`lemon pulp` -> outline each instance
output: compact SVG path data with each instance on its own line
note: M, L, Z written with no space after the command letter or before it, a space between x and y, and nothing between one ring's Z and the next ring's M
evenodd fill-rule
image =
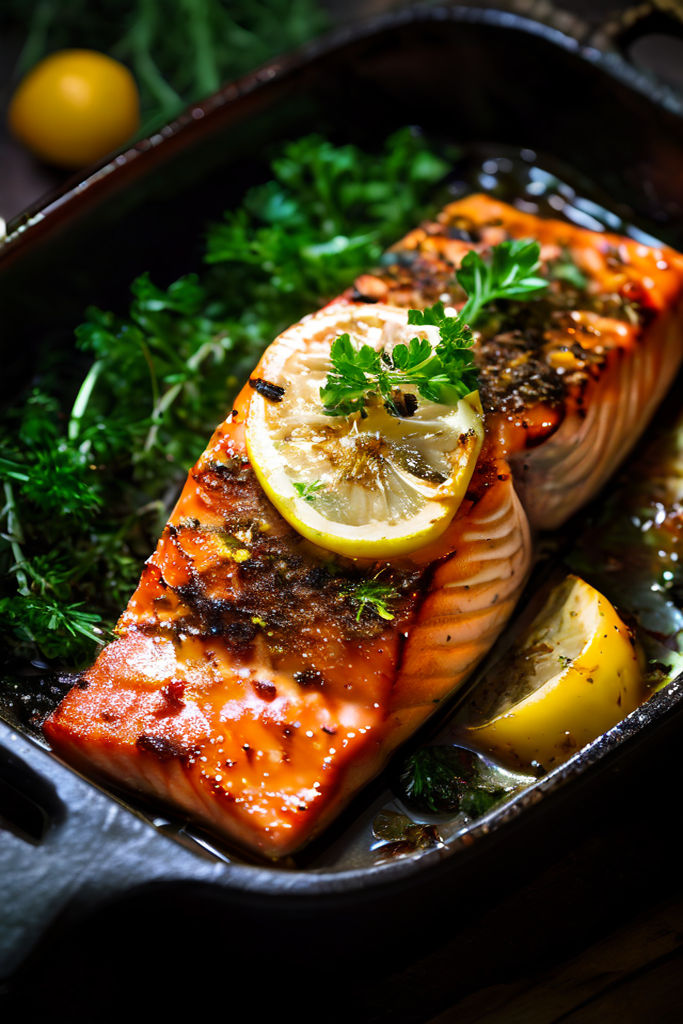
M465 495L485 434L478 392L473 392L451 407L417 397L417 407L411 416L392 415L379 400L368 404L366 416L327 416L319 394L331 368L330 347L336 338L347 332L358 346L366 344L389 353L394 345L416 336L438 343L437 329L408 326L406 311L394 307L340 302L306 318L283 333L267 350L254 376L285 389L279 402L256 390L250 400L246 425L247 452L261 486L281 514L299 533L323 548L350 557L388 557L413 552L444 532Z
M604 733L637 707L645 697L641 656L628 630L609 601L585 581L571 575L553 591L547 604L504 658L489 671L477 686L470 707L469 739L479 749L514 767L531 767L536 763L547 769L565 761L581 747Z

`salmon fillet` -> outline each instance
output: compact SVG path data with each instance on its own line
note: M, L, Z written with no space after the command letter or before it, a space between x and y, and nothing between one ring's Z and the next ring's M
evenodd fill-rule
M527 215L482 195L453 203L390 250L378 272L362 275L338 302L423 307L440 299L457 307L466 300L453 276L467 250L486 250L509 236L539 239L545 271L554 282L545 298L527 304L505 303L477 326L477 350L487 434L467 495L443 536L412 555L370 563L334 556L303 539L268 502L248 461L243 431L252 389L245 388L194 468L111 642L44 725L54 749L85 771L160 799L241 848L269 858L281 858L305 845L335 817L359 788L380 771L392 751L421 725L461 684L492 645L512 612L532 565L532 527L556 527L595 493L642 431L679 365L683 261L677 253ZM349 597L355 585L378 574L396 589L391 621L359 609ZM570 261L580 271L567 282L558 271ZM252 377L261 377L267 351Z

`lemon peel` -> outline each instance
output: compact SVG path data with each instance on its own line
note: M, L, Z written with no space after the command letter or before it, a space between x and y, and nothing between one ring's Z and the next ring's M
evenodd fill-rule
M645 699L642 655L612 604L585 581L571 574L554 590L545 606L501 662L493 666L477 686L469 710L468 740L478 749L515 768L542 766L545 770L567 761L576 751L618 723ZM501 681L508 681L501 693Z

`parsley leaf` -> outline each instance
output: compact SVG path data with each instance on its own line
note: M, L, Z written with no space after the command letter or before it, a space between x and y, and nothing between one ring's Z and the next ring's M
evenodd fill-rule
M324 487L322 481L313 481L308 483L304 482L293 482L293 486L297 494L309 503L313 503L320 490Z
M408 324L438 327L440 340L434 348L427 339L412 338L407 344L397 344L390 353L376 350L366 344L356 348L347 333L333 341L330 353L331 369L320 394L325 413L333 416L359 414L364 417L368 396L378 396L390 412L397 416L406 414L396 392L408 386L414 387L421 396L429 401L453 405L479 386L474 357L472 327L483 308L493 301L534 297L548 287L548 281L536 274L540 261L540 245L535 240L507 240L492 248L487 260L475 251L468 252L456 274L457 280L468 296L466 304L456 316L447 315L442 301L422 310L408 310Z

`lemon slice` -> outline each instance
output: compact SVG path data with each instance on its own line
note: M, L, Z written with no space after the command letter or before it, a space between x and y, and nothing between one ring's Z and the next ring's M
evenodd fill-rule
M338 302L304 319L280 335L267 351L251 378L285 389L279 401L268 397L262 383L250 399L246 423L247 454L262 487L283 517L304 537L324 548L349 557L369 558L390 557L416 550L443 533L464 497L484 438L483 417L477 391L450 407L418 398L413 416L392 416L379 401L368 404L366 416L330 416L325 413L319 393L331 368L330 349L336 338L347 332L356 346L365 344L389 352L395 345L416 336L428 339L434 347L439 339L437 328L409 326L406 311L396 307Z
M536 763L547 769L567 760L577 750L619 722L645 699L642 659L630 633L609 601L582 579L570 575L552 592L547 604L504 658L493 666L477 686L469 711L468 737L477 748L514 767L531 767Z

